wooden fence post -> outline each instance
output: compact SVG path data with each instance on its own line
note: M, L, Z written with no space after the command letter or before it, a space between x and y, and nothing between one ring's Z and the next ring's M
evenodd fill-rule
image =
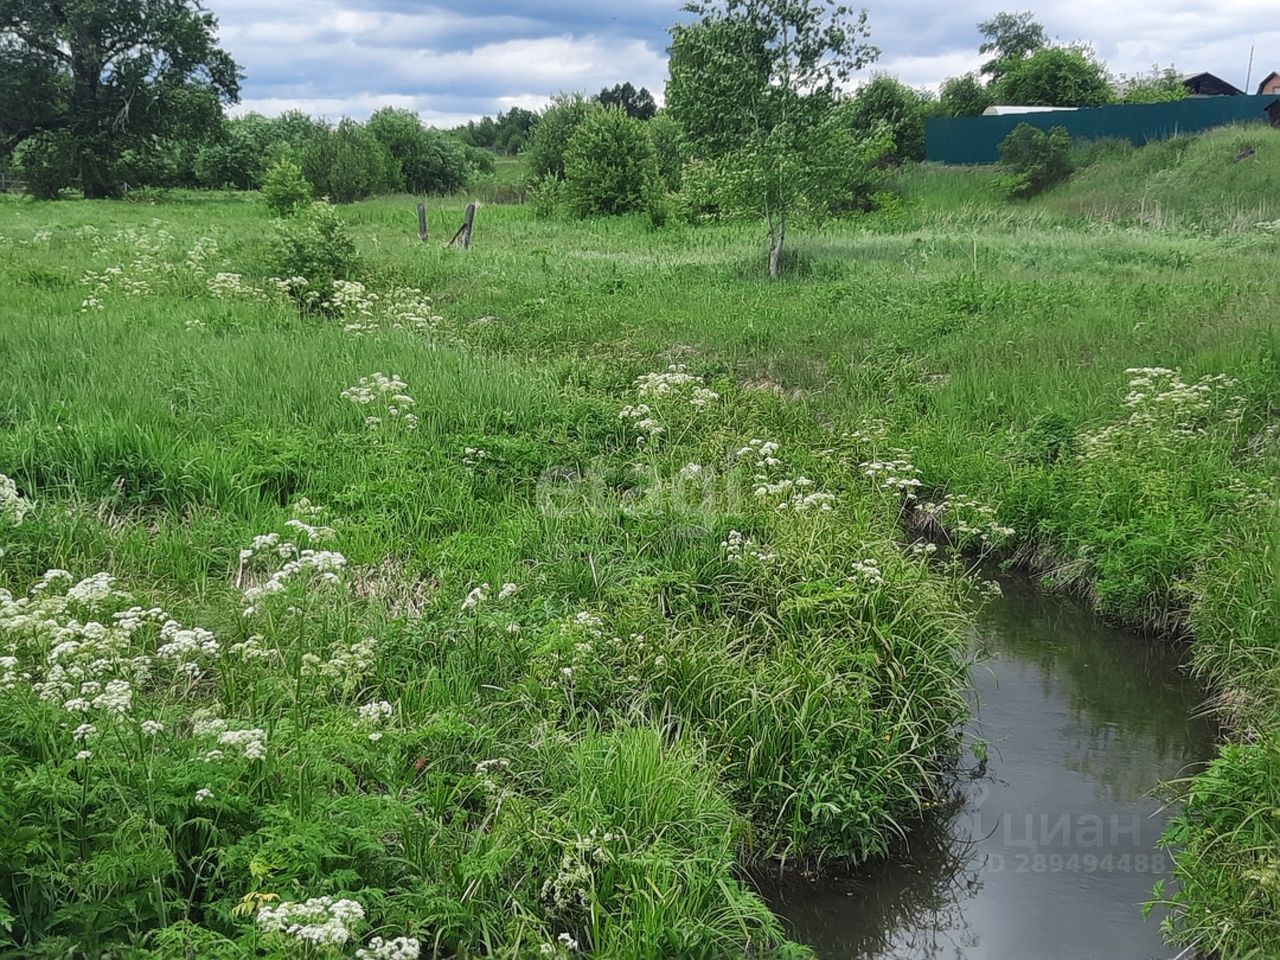
M451 246L461 238L463 249L470 249L476 206L474 202L467 207L463 223L448 245Z
M428 226L425 201L417 203L418 224L420 241L425 242L428 240Z

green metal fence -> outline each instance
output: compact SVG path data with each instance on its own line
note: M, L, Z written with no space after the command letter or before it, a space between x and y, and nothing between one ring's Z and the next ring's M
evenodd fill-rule
M1110 138L1126 139L1137 145L1227 124L1268 121L1267 108L1280 99L1271 95L1191 98L1176 102L1126 105L1003 116L930 119L927 125L926 160L949 164L980 164L997 162L999 143L1019 124L1026 123L1045 130L1058 126L1064 127L1074 140L1083 141Z

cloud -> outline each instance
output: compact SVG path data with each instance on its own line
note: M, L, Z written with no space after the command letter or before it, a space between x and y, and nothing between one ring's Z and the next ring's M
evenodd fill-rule
M345 115L363 118L383 104L418 110L431 123L448 126L516 105L537 109L559 90L593 91L626 80L662 96L669 26L680 17L680 0L397 0L209 0L220 19L222 42L246 70L241 111L254 110L271 113L294 107L333 118ZM1280 26L1275 26L1274 0L1171 0L1159 5L1122 4L1111 0L1079 0L1038 11L1050 34L1063 40L1088 40L1116 73L1142 72L1157 62L1191 72L1209 70L1243 86L1250 45L1257 47L1253 81L1280 66ZM977 22L991 16L1002 4L912 0L870 7L871 38L885 53L871 71L890 73L911 84L935 89L943 79L975 69L979 63Z

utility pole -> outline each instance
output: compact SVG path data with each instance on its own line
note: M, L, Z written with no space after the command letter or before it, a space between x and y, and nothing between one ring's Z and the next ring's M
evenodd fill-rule
M1254 57L1254 52L1255 48L1252 44L1250 50L1247 76L1244 91L1247 96L1250 92L1251 80Z

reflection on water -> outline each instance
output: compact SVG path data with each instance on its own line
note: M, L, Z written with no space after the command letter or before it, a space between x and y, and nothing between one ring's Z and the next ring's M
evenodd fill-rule
M1151 792L1158 782L1187 774L1211 754L1213 733L1210 721L1194 718L1202 696L1180 671L1173 651L1107 626L1073 602L1048 596L1019 581L1008 581L1004 597L985 611L976 642L981 661L973 670L975 718L968 730L973 772L963 780L955 803L912 831L905 851L846 880L810 885L799 881L767 894L798 940L811 944L825 960L864 958L981 960L1137 960L1171 954L1162 946L1156 914L1144 921L1140 908L1157 880L1168 874L1168 856L1156 847L1169 814Z

